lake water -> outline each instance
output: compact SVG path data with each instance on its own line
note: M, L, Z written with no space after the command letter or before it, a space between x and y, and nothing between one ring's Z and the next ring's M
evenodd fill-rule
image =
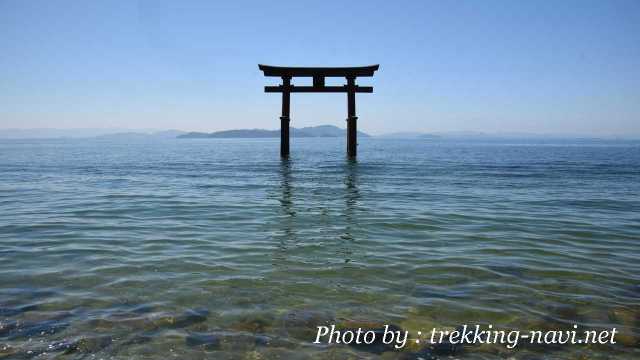
M346 161L344 139L293 139L291 160L280 161L278 139L179 139L154 141L42 140L0 140L0 358L120 358L239 359L418 358L416 346L397 352L338 345L314 345L316 325L393 324L412 331L469 324L490 324L499 329L563 329L576 323L582 329L620 328L621 334L617 345L520 346L512 351L501 345L464 346L453 355L461 359L640 359L640 145L636 143L466 143L447 141L360 139L358 162Z

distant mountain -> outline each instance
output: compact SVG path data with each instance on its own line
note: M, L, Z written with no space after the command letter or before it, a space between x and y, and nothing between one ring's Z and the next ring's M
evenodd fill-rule
M335 126L329 125L319 125L321 126L299 128L301 129L293 128L292 131L292 136L297 137L341 137L346 136L346 130ZM371 136L362 132L358 132L358 136L365 137Z
M229 130L210 133L194 132L179 135L178 138L280 138L280 130L250 129L238 129L236 130ZM346 130L332 125L321 125L321 126L298 128L291 128L290 133L292 137L342 137L346 136ZM358 131L358 136L363 137L371 137L368 134Z
M186 132L184 131L172 129L171 130L167 130L159 131L152 133L151 135L158 138L175 138L181 135L186 134Z
M220 131L211 133L195 132L191 132L184 134L178 136L178 138L266 138L279 137L280 132L277 130L251 129L244 129L240 130L232 130Z

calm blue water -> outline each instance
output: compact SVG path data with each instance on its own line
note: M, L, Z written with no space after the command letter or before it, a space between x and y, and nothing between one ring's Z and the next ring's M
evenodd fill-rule
M277 140L179 139L158 141L38 140L0 140L0 356L20 358L222 358L255 359L288 358L402 358L410 353L377 353L346 346L313 346L315 325L327 323L395 324L409 330L480 323L506 329L556 329L576 324L592 329L622 328L619 345L602 346L524 347L512 351L500 346L468 346L455 356L462 359L636 359L640 354L640 146L636 143L470 143L361 139L357 163L345 160L343 139L292 139L292 159L281 162Z

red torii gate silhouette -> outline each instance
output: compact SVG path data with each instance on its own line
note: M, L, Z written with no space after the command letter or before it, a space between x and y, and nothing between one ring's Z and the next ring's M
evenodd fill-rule
M288 67L272 66L259 64L259 69L268 77L282 77L282 84L277 86L265 86L265 93L282 93L281 136L280 153L282 157L288 157L290 152L289 141L290 106L290 94L295 92L306 93L347 93L348 116L347 121L347 153L349 157L356 157L357 151L357 120L355 102L355 93L373 93L373 86L359 86L355 84L356 77L372 77L374 72L378 70L379 65L356 67ZM313 77L313 86L296 86L291 84L292 77ZM340 86L325 86L325 77L346 77L347 84Z

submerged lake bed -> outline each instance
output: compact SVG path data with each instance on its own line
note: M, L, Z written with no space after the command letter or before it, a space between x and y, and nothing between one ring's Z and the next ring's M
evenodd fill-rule
M640 350L640 143L608 141L452 141L361 138L356 161L346 160L344 138L292 138L290 160L280 160L278 139L181 139L124 141L89 139L32 140L0 140L0 358L95 358L376 359L460 358L465 359L636 359ZM512 350L501 344L430 348L412 342L400 352L377 343L367 346L313 344L318 326L379 329L388 324L413 333L455 328L465 324L524 330L618 329L617 345L545 345L523 344Z

